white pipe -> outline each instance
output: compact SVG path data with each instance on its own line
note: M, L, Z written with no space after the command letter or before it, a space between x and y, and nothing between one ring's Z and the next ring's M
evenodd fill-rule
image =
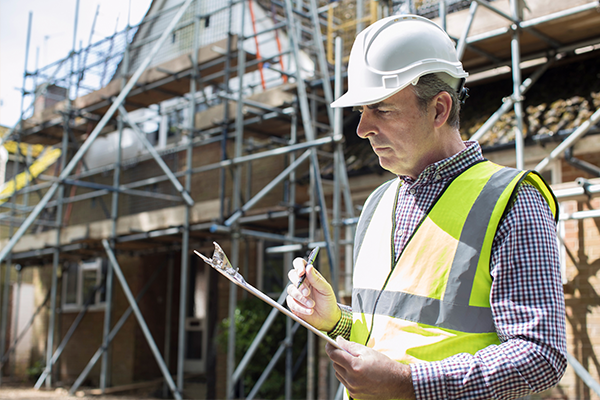
M8 152L4 146L0 144L0 191L1 191L5 181L6 173L6 168L9 157Z

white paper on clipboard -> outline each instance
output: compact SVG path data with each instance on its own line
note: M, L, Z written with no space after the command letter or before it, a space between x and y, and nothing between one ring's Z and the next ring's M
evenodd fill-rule
M285 315L296 321L338 349L342 349L337 343L324 332L319 330L294 314L289 310L281 305L270 297L246 282L242 276L237 270L233 269L226 255L218 244L214 241L215 251L212 259L205 256L194 249L194 253L204 260L208 264L236 285L243 288L273 307Z

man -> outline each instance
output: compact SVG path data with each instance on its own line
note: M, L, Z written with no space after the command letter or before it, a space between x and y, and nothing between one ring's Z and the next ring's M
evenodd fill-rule
M558 383L566 368L565 314L556 236L557 204L549 188L536 173L505 168L484 160L477 142L462 142L459 132L459 106L466 74L457 58L453 44L444 31L428 19L406 14L382 19L358 34L351 52L348 70L349 90L332 107L354 106L362 114L356 134L368 139L382 166L399 177L374 190L363 208L355 240L352 308L338 304L330 285L304 260L296 259L289 277L293 284L306 274L302 286L289 285L287 303L292 312L334 337L342 350L326 345L337 375L352 399L510 399L542 391Z

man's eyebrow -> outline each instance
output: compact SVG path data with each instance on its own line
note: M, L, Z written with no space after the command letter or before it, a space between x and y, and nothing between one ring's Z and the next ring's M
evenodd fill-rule
M384 105L387 104L382 101L376 103L367 105L366 107L370 109L375 109L379 108Z
M362 107L366 107L369 109L376 109L384 107L387 107L391 105L391 103L388 103L384 101L381 101L379 102L367 105L358 106L354 106L352 110L355 111L360 111L364 108Z

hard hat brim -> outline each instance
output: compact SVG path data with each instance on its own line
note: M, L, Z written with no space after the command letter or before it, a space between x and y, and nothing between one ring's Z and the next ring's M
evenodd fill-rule
M377 103L399 92L410 84L410 82L405 85L393 89L371 88L361 88L361 90L356 90L352 91L350 90L329 105L333 108L338 108L347 107L362 106Z
M450 82L453 78L457 83L453 86L458 86L458 82L469 75L465 72L460 76L456 76L443 69L437 71L433 70L417 71L416 75L409 76L404 75L404 84L394 88L372 87L361 87L358 89L350 89L342 96L330 104L330 107L336 108L362 106L377 103L386 99L399 92L412 84L416 85L421 76L431 73L447 75L447 78L441 78L447 83L452 86Z

